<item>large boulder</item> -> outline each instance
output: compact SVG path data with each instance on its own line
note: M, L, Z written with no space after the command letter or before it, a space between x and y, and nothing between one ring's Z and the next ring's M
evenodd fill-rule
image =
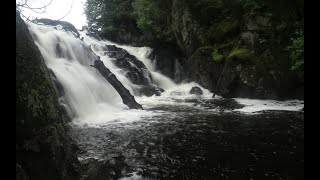
M144 64L134 56L130 54L125 50L121 48L119 48L113 45L107 45L105 49L107 54L109 55L109 57L113 58L113 62L115 65L123 70L126 76L133 84L140 85L147 85L151 83L152 81L152 77L150 73Z
M196 86L194 87L192 87L190 91L190 94L201 95L203 94L203 91L201 90L202 89Z
M163 91L164 93L164 90L163 89L158 87L159 86L151 85L145 86L143 85L138 87L135 93L140 96L145 96L149 97L154 95L159 96L160 96Z
M137 86L137 88L135 88L135 95L142 96L147 96L149 97L154 95L158 96L162 95L161 94L164 90L155 85L154 86L153 80L151 74L143 63L134 56L130 54L125 50L121 48L119 48L114 45L106 45L104 50L106 55L107 53L109 57L113 58L112 62L118 67L123 70L123 71L125 75L131 82Z
M79 162L76 156L77 152L73 150L72 140L68 135L63 118L64 114L58 102L56 93L47 68L40 52L33 40L25 23L21 18L19 12L16 12L16 165L16 175L18 179L41 179L54 180L58 179L75 180L79 179L80 175L79 169Z

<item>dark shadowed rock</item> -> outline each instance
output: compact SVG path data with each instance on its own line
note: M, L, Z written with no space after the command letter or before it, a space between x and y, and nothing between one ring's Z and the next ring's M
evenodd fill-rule
M130 54L125 50L117 47L113 45L106 45L106 52L109 56L110 57L115 59L112 61L116 66L120 68L125 72L125 76L134 84L139 85L149 85L152 81L152 77L150 73L144 64L134 56Z
M125 75L133 84L138 85L138 87L135 91L135 94L139 96L147 96L149 97L154 95L159 96L162 94L160 93L165 91L153 84L152 83L152 78L151 74L143 63L134 56L130 54L125 50L117 47L114 45L106 45L105 48L105 53L109 55L109 57L114 58L112 61L116 66L120 68L124 71Z
M82 178L81 176L81 180L98 180L115 179L119 179L122 177L127 173L132 171L129 166L125 161L125 157L123 155L119 154L117 155L111 159L106 161L99 161L92 158L88 159L85 160L81 162L83 166L83 170L84 172Z
M120 48L118 48L114 45L106 45L107 50L110 51L118 51L122 49Z
M136 102L134 96L133 97L130 93L122 84L116 77L109 69L105 67L104 63L100 60L95 60L93 67L95 67L106 80L114 87L121 97L123 101L123 103L127 105L130 109L143 109L141 105Z
M29 180L29 179L26 173L19 164L16 164L16 180Z
M190 89L190 94L201 95L203 94L203 91L201 90L202 89L196 86L194 87L192 87L191 91Z
M137 92L135 92L137 95L142 96L147 96L149 97L154 95L159 96L160 96L163 91L164 93L164 90L163 89L158 87L154 85L150 85L146 86L143 85L138 88L136 89L138 89Z
M51 81L50 74L41 54L30 33L27 26L21 18L18 11L16 14L16 102L16 179L41 179L54 180L58 179L73 180L79 179L79 163L74 150L71 146L72 142L67 133L63 118L64 114L59 105L53 84Z
M53 86L55 90L56 94L57 95L60 106L61 111L63 112L62 114L63 118L63 122L71 122L71 121L74 116L74 115L69 109L69 107L65 100L65 96L64 98L65 93L64 89L62 85L58 80L56 76L53 71L49 68L48 67L50 77L52 82L53 82Z

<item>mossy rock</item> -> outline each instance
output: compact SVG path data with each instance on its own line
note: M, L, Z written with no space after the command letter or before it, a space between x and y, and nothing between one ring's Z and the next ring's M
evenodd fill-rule
M71 143L70 138L67 134L63 122L63 113L59 104L47 67L39 49L35 43L25 23L21 18L19 12L16 12L16 162L22 167L18 166L19 173L16 175L22 178L27 177L30 179L61 179L74 180L79 179L77 168L78 161L73 150L71 148ZM22 168L25 173L23 175Z
M41 54L38 48L32 38L27 27L19 15L17 15L16 22L16 97L16 120L19 121L23 120L24 127L34 127L32 128L42 127L55 122L61 122L61 111L57 98L49 73Z
M211 46L204 46L206 47L201 47L196 50L191 57L191 58L195 60L199 60L210 59L208 58L212 57L212 51L213 53L216 48Z
M248 49L242 48L238 49L237 49L233 51L232 51L228 57L228 59L232 59L235 58L243 60L251 60L255 59L255 54L253 52Z
M207 37L212 41L219 41L228 39L233 36L237 34L237 33L240 29L240 21L238 20L226 20L228 21L224 21L215 24L210 27L207 33Z
M244 48L240 48L233 51L229 54L228 59L236 61L238 60L240 63L245 64L252 64L256 66L261 70L266 69L263 67L263 63L259 57L252 51L248 49Z

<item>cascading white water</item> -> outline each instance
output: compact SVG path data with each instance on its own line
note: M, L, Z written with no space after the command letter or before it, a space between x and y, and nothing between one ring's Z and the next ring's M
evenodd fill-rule
M120 45L109 41L99 41L86 35L85 31L80 32L83 39L77 38L71 33L62 31L60 26L54 28L27 22L30 31L44 58L46 64L54 73L58 80L62 85L65 93L64 97L68 107L74 118L73 123L96 125L100 126L112 120L130 121L134 121L147 116L153 115L158 112L154 112L139 110L130 110L123 104L120 96L107 80L105 80L95 68L91 67L96 59L98 55L105 65L133 95L137 86L128 80L123 71L113 64L110 57L104 53L104 45L114 45L125 50L132 55L144 63L151 75L154 83L166 91L159 97L136 97L137 102L145 106L152 106L155 104L165 103L176 104L172 99L178 99L199 98L189 93L190 89L194 86L198 86L202 89L204 93L200 98L209 100L212 96L212 93L204 88L193 82L189 83L176 84L169 78L160 73L155 71L155 65L148 57L152 50L147 47L133 47L124 45ZM239 102L244 104L242 99L235 99ZM60 51L57 50L57 44L59 44ZM217 95L216 98L222 98ZM252 103L261 103L261 101L257 102ZM281 107L273 109L281 109ZM258 109L263 111L263 108ZM291 110L296 110L296 107Z
M111 61L110 57L104 53L103 47L106 45L115 45L120 48L124 49L144 63L147 68L151 73L154 81L161 87L166 90L166 94L170 94L170 89L176 90L179 85L175 84L171 79L155 71L155 67L147 57L152 49L145 47L133 47L120 45L107 41L98 41L86 35L85 32L81 32L84 41L79 38L75 38L72 33L63 31L61 27L50 27L27 22L30 31L45 60L47 67L52 70L56 77L63 87L64 91L64 97L68 108L70 108L70 113L74 118L74 122L93 124L105 122L112 120L131 118L130 120L138 119L142 116L150 115L150 112L145 112L137 110L130 110L123 104L120 96L107 80L105 80L95 68L91 67L97 57L92 54L91 50L103 61L105 65L132 94L134 94L134 89L137 85L133 84L127 79L122 70L115 66ZM137 98L138 102L143 100L145 97ZM57 50L57 45L59 46L60 50ZM190 89L185 88L188 92Z
M91 54L87 45L80 40L76 38L70 33L65 32L49 27L28 23L29 29L34 38L36 43L40 50L44 58L46 64L54 73L58 80L62 85L64 90L66 101L74 115L74 119L84 122L89 119L92 120L106 119L115 117L117 113L121 113L122 110L128 109L122 102L120 95L116 91L93 67L91 67L96 57ZM60 57L56 49L57 44L60 44L61 53L68 56ZM126 81L120 77L119 77L122 81ZM110 64L108 64L108 65L110 69Z

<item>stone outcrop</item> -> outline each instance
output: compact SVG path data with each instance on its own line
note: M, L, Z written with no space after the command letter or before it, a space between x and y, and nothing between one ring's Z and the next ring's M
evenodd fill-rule
M26 25L20 16L19 12L16 12L16 179L31 179L35 180L39 179L58 180L56 179L76 180L80 178L79 164L74 147L74 143L67 133L63 112L58 102L56 93L47 68L40 52L38 48L34 42Z
M42 19L36 19L32 21L37 24L42 24L50 26L56 26L60 25L62 28L64 30L68 32L72 32L76 37L80 37L80 35L78 31L75 27L75 26L70 23L66 21L53 20L45 18L40 18Z
M194 86L196 87L192 87L190 91L190 94L201 95L203 94L203 92L200 87Z
M147 68L144 64L144 63L139 60L134 56L130 54L125 50L121 48L119 48L113 45L106 45L105 49L105 53L108 54L109 57L113 58L112 62L119 68L123 71L125 75L131 82L137 86L135 93L135 95L142 96L152 96L154 95L159 96L164 90L153 84L153 80L151 74Z

